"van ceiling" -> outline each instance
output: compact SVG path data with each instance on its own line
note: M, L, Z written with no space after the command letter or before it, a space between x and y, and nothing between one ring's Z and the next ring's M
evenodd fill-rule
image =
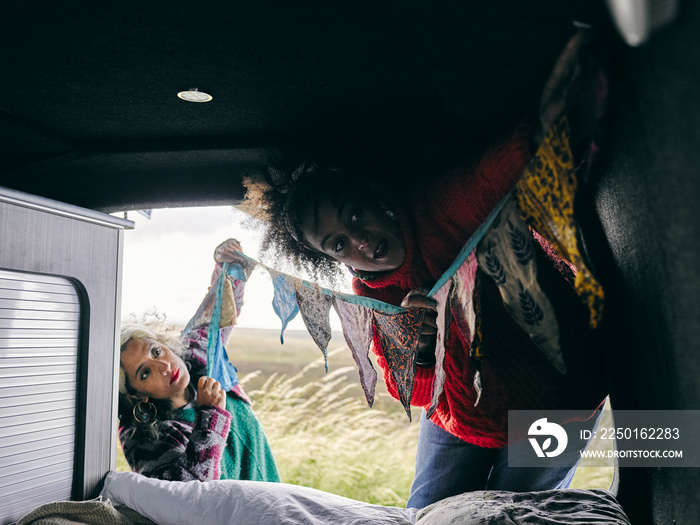
M0 185L101 211L229 203L242 198L241 176L259 173L270 163L287 170L307 157L360 166L381 174L430 174L472 157L479 149L537 108L539 94L555 58L574 29L573 20L600 25L608 21L601 2L562 0L483 2L454 2L314 0L303 2L280 0L108 2L23 0L3 3L0 25ZM177 92L194 88L213 96L211 103L193 103L178 99Z

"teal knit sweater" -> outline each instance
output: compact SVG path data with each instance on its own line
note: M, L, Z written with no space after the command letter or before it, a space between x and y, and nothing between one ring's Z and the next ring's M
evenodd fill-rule
M221 459L221 472L220 479L236 479L262 481L280 481L273 455L261 426L250 405L236 396L228 394L226 404L226 410L233 416L225 447ZM174 412L174 418L195 424L196 408L184 408Z

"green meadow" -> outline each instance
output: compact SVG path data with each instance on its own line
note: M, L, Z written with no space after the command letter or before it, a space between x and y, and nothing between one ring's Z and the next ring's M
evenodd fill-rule
M253 401L253 406L265 429L274 452L283 481L315 488L358 500L384 505L404 506L407 499L414 467L420 410L413 409L413 423L409 421L401 405L387 394L380 375L373 409L368 408L354 361L341 333L334 333L328 351L329 370L326 374L321 351L305 332L288 331L282 346L277 331L238 328L227 345L230 360L236 365L241 383ZM572 485L576 488L609 488L614 470L609 467L582 467L578 469ZM118 446L117 455L117 470L129 470ZM605 413L602 425L610 425L609 412ZM599 448L610 446L594 442L592 446Z

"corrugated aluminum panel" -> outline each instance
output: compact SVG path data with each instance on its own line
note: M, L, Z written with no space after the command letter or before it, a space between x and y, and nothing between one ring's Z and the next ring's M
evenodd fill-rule
M80 315L79 298L73 285L66 279L50 276L0 270L0 524L12 523L33 508L51 501L70 499L72 490L76 433L78 346Z

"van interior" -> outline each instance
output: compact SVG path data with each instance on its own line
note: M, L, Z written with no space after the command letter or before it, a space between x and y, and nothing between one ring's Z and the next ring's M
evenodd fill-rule
M309 157L368 168L373 177L401 180L432 177L476 157L485 147L538 108L542 89L563 46L579 27L591 27L599 36L610 78L610 104L601 156L576 205L587 258L607 292L604 329L609 346L599 370L608 380L613 410L700 410L700 273L698 269L700 178L700 4L682 1L548 0L490 2L350 1L345 0L204 2L101 2L25 0L3 4L0 28L0 278L17 285L0 302L0 311L14 310L22 293L40 288L45 311L59 311L71 340L54 345L74 349L47 357L71 383L56 380L55 410L78 410L60 425L73 440L62 446L68 460L58 481L67 488L33 496L40 464L12 461L23 449L27 433L55 427L19 413L10 396L13 374L0 385L0 410L25 430L0 434L1 479L18 487L11 500L87 499L97 495L103 477L114 465L116 399L114 385L123 237L134 224L107 213L168 207L230 205L243 200L243 176L263 174L268 165L290 170ZM700 468L617 468L610 489L634 524L694 523L700 510ZM0 323L0 361L14 371L16 357L4 342ZM20 330L46 330L46 337L59 337L41 324L41 315ZM20 516L9 511L0 520L9 524ZM38 395L45 385L38 383L25 395ZM73 369L60 364L70 354Z

